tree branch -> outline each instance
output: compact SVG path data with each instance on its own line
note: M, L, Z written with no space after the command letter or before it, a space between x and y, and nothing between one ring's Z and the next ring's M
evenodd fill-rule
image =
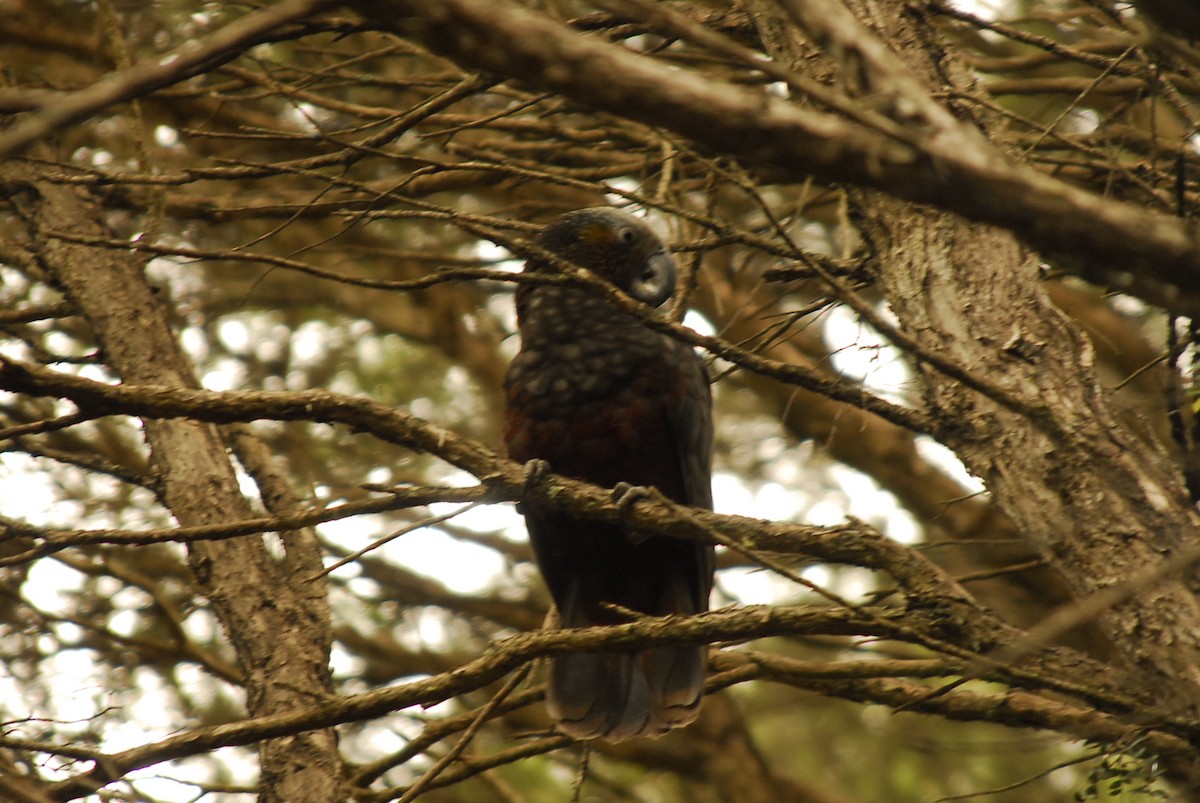
M239 56L248 49L266 40L267 35L284 25L302 20L336 4L333 0L287 0L281 3L250 14L222 28L200 41L192 41L155 61L144 61L124 71L115 72L84 90L60 96L0 136L0 157L11 154L63 128L86 119L114 104L130 100L212 69Z
M345 424L388 442L440 457L482 479L497 499L531 499L584 516L625 523L639 530L710 542L716 534L744 549L802 554L826 561L888 571L919 606L909 611L919 634L921 617L927 614L954 635L955 649L964 655L985 654L1018 640L1022 634L982 608L952 578L919 554L856 521L833 527L817 527L716 514L642 498L624 510L613 504L610 491L557 475L530 486L522 466L505 459L483 445L398 410L368 400L322 391L288 392L216 392L145 386L112 386L0 357L0 388L38 395L53 395L69 399L87 409L157 418L185 417L218 423L264 419L320 421ZM1059 678L1042 677L1039 681L1072 693L1129 704L1113 669L1095 664L1089 672L1079 673L1080 655L1043 648L1039 655L1054 655ZM1091 689L1096 677L1114 677L1107 691ZM940 636L928 644L945 642Z
M1192 314L1200 314L1200 228L1196 224L1097 196L1009 160L964 123L941 126L933 137L922 127L910 128L904 140L768 94L765 90L728 84L658 62L624 47L580 34L559 22L505 0L448 0L435 4L409 0L348 3L380 27L416 41L466 67L494 72L561 94L587 106L675 132L716 153L732 155L748 166L771 167L781 179L802 182L812 177L880 189L904 200L930 204L966 217L1011 229L1044 254L1092 281L1141 296L1152 303ZM919 109L930 108L924 95L891 99L901 110L909 100Z
M666 644L747 640L782 635L873 635L887 638L897 635L874 619L848 611L824 607L782 607L752 606L722 610L683 619L676 617L649 618L625 625L569 630L543 631L509 637L489 648L481 657L453 670L429 678L281 714L251 718L230 724L196 729L146 745L96 759L96 767L50 788L54 800L68 800L87 794L129 772L159 763L228 746L244 745L310 730L374 718L409 706L429 706L495 682L535 658L584 651L620 651ZM928 687L908 685L903 692L900 681L879 681L893 685L886 698L895 706L927 696ZM768 677L772 671L791 684L802 676L796 661L782 664L751 659ZM860 673L848 668L842 676L860 700L870 681L865 666ZM1038 726L1042 715L1031 705L1023 724ZM830 671L819 671L810 676L812 683L828 683ZM1081 710L1078 714L1099 721L1112 721L1099 714ZM727 668L744 663L735 657L718 661ZM1001 697L989 704L997 711L1004 709ZM955 704L957 697L949 703L928 703L946 708ZM1123 733L1127 730L1114 723L1109 726ZM972 718L987 719L978 709ZM1031 694L1022 699L1039 700ZM1059 713L1070 708L1057 706Z

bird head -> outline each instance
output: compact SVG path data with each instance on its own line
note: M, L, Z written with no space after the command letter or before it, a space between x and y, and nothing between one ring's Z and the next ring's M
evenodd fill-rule
M661 241L643 221L625 212L609 207L596 207L566 213L549 224L536 239L537 245L609 281L630 296L656 308L670 298L675 289L676 271L674 262ZM540 270L554 269L543 264L531 263L531 269Z

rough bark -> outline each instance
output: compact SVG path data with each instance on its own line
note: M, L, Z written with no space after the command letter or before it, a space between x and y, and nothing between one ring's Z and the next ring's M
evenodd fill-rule
M943 543L943 548L931 551L930 558L958 577L997 572L997 576L970 584L976 598L1016 626L1029 627L1044 618L1051 610L1071 598L1053 567L1037 566L1014 572L1005 570L1037 560L1037 552L1022 540L1013 523L988 496L971 496L965 487L919 451L914 434L852 405L822 395L780 383L759 374L742 371L734 380L748 387L798 441L811 440L838 461L865 473L894 495L925 529L927 541ZM774 343L759 353L786 364L807 365L817 371L822 370L829 347L817 336L807 330ZM1064 635L1062 643L1102 656L1107 655L1111 645L1093 626ZM722 336L734 342L751 342L760 334L760 318L738 318L725 326ZM749 301L723 298L726 308L737 308ZM762 21L764 12L756 8L755 21ZM714 319L721 319L713 310L705 310ZM785 310L773 306L777 315Z
M1092 281L1144 296L1147 300L1189 313L1200 308L1200 226L1124 203L1113 202L1010 161L933 102L908 92L917 82L895 87L897 76L873 73L872 97L859 116L870 125L860 125L833 114L802 108L790 101L668 68L620 47L577 34L560 23L515 4L498 0L448 0L435 4L411 0L347 3L376 24L420 43L466 67L498 73L561 94L587 106L678 133L711 152L734 155L746 165L762 168L776 181L803 181L810 176L880 189L909 201L927 203L1018 232L1025 240ZM822 2L801 5L816 17L844 6Z
M328 663L331 635L327 604L318 584L306 584L303 579L322 567L309 537L294 534L284 538L285 560L275 560L260 536L189 544L189 562L236 650L243 675L247 709L253 716L280 713L319 702L332 692ZM168 309L145 276L143 260L134 254L85 247L38 236L47 227L94 236L110 236L84 192L43 181L32 169L11 161L0 175L0 182L28 227L29 244L44 271L89 322L110 366L127 382L187 388L199 386L169 326ZM183 419L144 422L157 492L181 526L238 521L251 515L216 425ZM265 801L340 800L341 767L335 731L326 728L260 743L260 799ZM271 509L286 505L282 485L270 481L268 468L249 459ZM244 432L237 437L240 452L254 454L253 437Z
M518 0L344 3L374 17L306 16L335 2L291 0L254 12L229 11L235 26L164 57L160 49L136 47L136 70L112 42L88 41L70 78L31 59L35 89L0 92L0 107L21 113L5 133L58 136L63 163L44 171L11 166L5 201L42 237L0 244L0 260L30 278L29 307L0 313L0 325L85 313L104 349L83 363L109 366L119 386L81 380L73 370L0 359L0 385L24 397L5 433L26 454L157 491L182 526L148 530L57 530L0 518L10 537L0 565L19 573L39 560L98 570L158 597L148 552L178 558L183 544L241 658L240 670L205 639L199 660L188 637L148 641L139 647L140 669L164 673L195 659L220 681L248 685L250 716L102 757L64 782L46 781L47 800L86 795L134 770L230 745L262 745L264 799L340 799L413 770L410 760L475 719L435 714L406 752L360 767L354 789L340 788L334 726L418 705L472 702L530 657L584 648L606 633L541 633L480 653L499 629L536 627L540 598L458 595L379 556L357 560L388 606L437 608L472 636L444 653L400 642L406 624L386 616L340 620L341 643L365 668L336 699L326 669L329 624L323 584L303 582L320 567L321 546L304 526L382 512L407 526L428 501L542 500L615 521L610 494L549 480L542 488L474 440L476 422L443 418L437 427L394 408L424 394L424 369L397 359L382 373L331 350L319 368L295 370L304 361L247 354L248 384L287 376L291 386L326 387L351 366L358 392L201 392L144 280L138 254L222 262L187 315L217 328L246 303L297 324L355 318L332 332L394 332L469 366L482 386L504 362L467 317L484 293L390 287L387 297L349 283L409 276L391 244L428 250L410 266L421 276L469 239L522 230L559 185L606 200L607 181L646 179L626 200L688 222L683 250L710 268L727 245L737 278L759 281L772 258L797 260L764 275L807 279L774 313L841 300L867 312L887 298L900 319L892 341L910 353L928 390L923 411L883 402L824 368L819 337L734 359L754 394L799 437L819 439L835 459L868 471L922 519L929 539L983 533L985 563L1015 560L989 541L1020 534L1070 578L1070 595L1041 599L1030 584L1025 618L970 594L923 554L854 522L830 529L689 513L644 500L620 514L684 537L725 540L788 576L809 560L869 568L882 586L863 606L831 596L831 611L779 609L780 620L752 628L752 607L663 627L672 639L736 641L772 635L865 647L865 660L823 663L713 651L714 686L760 681L791 685L803 719L814 693L945 718L1043 728L1119 753L1133 742L1157 753L1176 780L1190 780L1195 743L1196 602L1174 574L1144 587L1128 578L1200 551L1188 541L1195 517L1168 460L1101 388L1161 359L1144 351L1114 379L1092 363L1112 339L1090 343L1047 302L1056 298L1013 235L909 204L921 200L1009 228L1051 256L1077 251L1076 270L1093 279L1123 276L1159 305L1200 310L1195 224L1113 202L1147 175L1091 153L1054 174L1095 188L1091 193L1046 177L1062 154L1028 143L1056 131L1037 119L1020 152L1006 155L980 87L966 86L944 53L977 51L942 39L923 15L950 12L930 1L852 0L747 0L734 25L712 25L704 3L613 0L568 25L553 18L584 7ZM762 757L736 711L718 703L692 730L614 758L731 800L824 800L821 791L791 785L785 751ZM1118 23L1103 52L1069 47L1070 25L1055 25L1041 55L1106 70L1094 93L1137 84L1192 93L1194 72L1169 70L1152 39L1126 48ZM791 225L860 226L873 255L855 261L851 282L880 265L861 297L819 285ZM375 465L398 466L404 480L429 481L442 460L480 478L474 488L411 488L327 508L298 506L288 486L310 475L324 487L354 488ZM1114 667L1057 645L1062 632L1018 631L1067 599L1073 612L1093 611L1118 648ZM951 503L962 491L913 447L916 433L935 433L987 480L995 497ZM55 323L72 350L62 355L40 326L14 332L32 363L70 365L90 344L90 328L72 317ZM782 330L714 315L723 339L689 340L717 355ZM163 116L191 143L143 158L124 145ZM438 787L519 757L479 738ZM821 188L822 219L808 203L807 175L881 189L848 190L850 216ZM287 128L272 110L310 103L338 129ZM114 668L130 653L100 613L85 620ZM290 457L287 472L241 423L264 419ZM468 80L394 34L398 32L491 77ZM761 198L783 224L774 240L758 242L762 218L738 190ZM104 125L56 127L140 96L139 120L116 108ZM28 753L85 750L66 732L39 748L5 737L5 746ZM132 445L128 458L89 442L93 420ZM1169 159L1147 155L1159 200L1168 200ZM388 684L410 671L436 676L356 696L357 683ZM268 516L243 502L236 481L254 479ZM263 35L279 61L235 58ZM671 32L668 15L695 14L695 37ZM42 305L45 278L62 286L73 302ZM144 418L150 454L117 415ZM223 71L165 91L148 92L223 63ZM213 328L213 354L243 355ZM1121 602L1087 607L1114 589L1137 589ZM1181 155L1181 208L1195 197ZM192 586L166 604L205 604ZM1008 80L1005 91L1040 91L1041 83ZM1121 178L1102 199L1099 188L1109 167ZM104 188L93 195L66 190L55 181ZM301 284L283 263L324 278ZM421 201L422 224L397 225ZM730 57L721 37L756 53ZM510 561L528 556L488 537ZM1152 125L1150 142L1182 136ZM70 400L80 415L52 418ZM89 163L84 147L115 157ZM135 229L168 236L124 240ZM130 506L102 499L108 514Z
M1095 376L1090 348L1037 286L1036 261L1011 234L879 196L864 211L866 226L885 267L881 279L906 332L924 349L916 359L958 366L956 380L929 369L930 403L941 419L940 438L962 454L971 469L986 480L1022 530L1062 567L1075 591L1085 594L1114 585L1178 550L1185 533L1200 523L1163 455L1125 431L1113 414ZM1027 178L1040 189L1030 195L968 180L948 163L939 163L942 191L925 193L930 178L896 149L898 140L869 142L823 116L804 113L651 65L631 53L573 35L563 27L506 3L455 0L436 7L395 0L360 10L464 64L496 69L590 105L670 128L711 147L803 176L806 169L890 190L911 200L935 200L968 215L996 203L1032 224L1019 226L1031 240L1055 248L1046 236L1068 206L1076 219L1094 212L1091 223L1111 216L1073 192L1062 193L1013 164L1002 168L1003 157L931 99L918 77L835 0L785 4L817 42L841 59L840 69L854 71L848 84L870 94L875 107L894 115L913 137L999 177ZM1154 588L1108 614L1106 630L1156 690L1172 689L1172 707L1191 710L1197 702L1195 682L1200 656L1200 608L1190 590L1177 585ZM858 8L898 48L920 58L922 39L897 4L872 4ZM1071 243L1079 256L1089 250L1078 238ZM940 64L921 67L930 76ZM985 387L1000 403L980 394Z
M1186 548L1200 522L1167 455L1125 427L1097 378L1091 345L1048 298L1038 280L1038 261L1011 234L876 194L862 195L863 230L879 255L880 277L890 303L904 329L924 348L984 377L1010 397L1003 405L926 365L930 407L944 425L938 434L988 486L999 504L1081 598L1118 585ZM1098 624L1133 669L1139 685L1171 710L1194 712L1200 702L1200 608L1191 585L1171 579L1101 613ZM891 44L915 75L927 80L959 73L956 64L930 62L929 50L920 45L932 32L919 30L900 2L851 2L855 12ZM811 31L845 41L812 12L796 5L796 14Z

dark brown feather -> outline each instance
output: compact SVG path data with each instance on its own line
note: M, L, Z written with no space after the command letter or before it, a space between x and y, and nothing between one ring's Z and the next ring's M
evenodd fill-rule
M711 509L711 397L703 363L690 347L652 330L587 288L523 284L516 295L523 348L510 367L506 382L505 440L515 460L545 459L553 471L610 487L620 483L654 487L677 502ZM609 604L651 615L694 614L707 610L713 575L713 548L684 540L627 532L619 526L570 516L533 503L522 508L540 569L567 628L625 622ZM639 735L658 735L695 719L703 693L705 647L684 645L627 653L568 655L552 661L548 706L563 731L581 738L621 739ZM553 223L538 240L545 247L627 290L652 256L660 260L664 247L642 222L615 209L574 212ZM552 266L532 262L526 270L553 270Z

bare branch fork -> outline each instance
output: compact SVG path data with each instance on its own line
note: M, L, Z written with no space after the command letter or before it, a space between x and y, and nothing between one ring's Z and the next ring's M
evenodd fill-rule
M219 58L230 59L287 25L340 5L350 6L381 28L419 42L465 66L514 77L598 109L675 132L707 148L733 156L752 166L766 166L795 182L814 177L857 184L1011 229L1048 257L1062 258L1066 267L1095 282L1126 291L1185 314L1200 314L1200 228L1194 223L1103 198L1010 161L964 124L953 122L909 81L892 81L895 107L919 110L921 126L903 118L904 137L847 120L839 115L801 108L782 99L671 68L502 0L449 0L437 3L403 0L339 3L328 0L294 0L251 14L158 62L133 65L32 114L0 138L0 155L16 152L65 124L85 119L113 104L139 97L187 78ZM846 32L832 23L816 32L837 38ZM823 9L841 10L833 20L843 20L846 10L835 3L821 3ZM797 3L792 9L806 24L816 25ZM878 60L880 53L867 50L865 58Z
M334 273L297 260L250 252L208 251L177 246L162 246L146 243L131 243L117 239L88 237L64 232L48 232L47 236L66 242L164 256L176 256L200 260L226 260L254 262L356 286L399 291L421 290L442 283L468 280L513 283L579 284L590 287L630 314L640 318L649 326L707 351L738 366L864 409L915 433L926 434L933 432L934 422L925 414L885 400L867 391L860 383L822 374L807 367L771 359L717 337L703 335L672 321L634 301L609 284L539 248L535 244L510 237L492 226L480 224L478 216L452 218L447 212L447 220L463 229L506 248L514 254L551 260L561 268L563 274L514 273L483 268L444 268L418 278L407 280L382 280L353 277ZM967 372L945 364L944 359L940 364L971 385L1004 398L1003 392L985 386ZM892 328L883 328L884 334L898 335ZM933 362L938 357L920 352ZM817 271L823 269L816 263L811 263ZM906 339L901 345L912 346Z
M355 431L368 432L383 441L436 456L482 479L482 487L459 489L397 489L392 497L281 517L161 531L66 531L46 533L43 548L52 551L81 543L148 543L172 533L187 540L211 540L273 529L272 525L286 528L336 519L345 511L366 512L368 508L392 509L435 501L513 501L528 495L584 515L615 520L622 515L608 490L556 475L548 481L527 488L524 467L504 458L482 444L397 409L366 399L320 390L296 392L268 391L217 392L160 386L110 385L52 371L31 363L0 356L0 388L20 393L69 399L92 416L111 414L133 415L157 419L184 418L215 423L245 422L264 419L345 424ZM709 540L708 527L735 533L741 545L766 551L802 553L824 560L882 569L900 574L898 578L905 585L952 583L934 566L860 522L831 527L786 524L695 510L681 517L666 505L643 499L626 511L630 525L682 537ZM961 589L954 593L966 599Z
M955 121L902 73L888 83L894 110L909 108L920 115L903 121L909 135L902 139L773 96L675 70L616 45L582 35L560 23L503 0L453 0L436 4L409 0L349 4L383 28L415 40L463 66L511 76L601 110L674 132L716 152L734 156L748 166L768 166L794 182L814 177L875 188L905 200L930 204L969 218L1011 229L1047 256L1065 259L1067 267L1094 281L1146 297L1150 301L1187 312L1200 311L1200 226L1125 203L1110 201L1011 161L965 124ZM824 1L821 9L841 11L815 33L842 41L846 8ZM883 56L871 49L865 55L873 67ZM797 11L808 25L814 21Z
M349 697L287 713L245 719L226 725L200 728L119 753L94 758L94 768L51 787L51 800L70 800L139 768L227 746L244 745L299 732L378 717L410 706L431 705L492 683L536 658L579 651L621 650L669 643L737 641L783 635L873 635L890 639L898 634L852 611L827 607L792 607L753 606L717 611L681 620L677 617L652 618L610 627L535 632L509 637L489 648L481 657L455 669L426 679ZM757 676L837 694L838 680L845 681L851 698L920 701L929 711L956 710L959 719L987 719L1003 711L1010 697L991 698L968 692L950 694L941 701L922 699L929 687L888 680L873 686L869 680L878 667L830 666L817 669L800 662L756 654L744 659L734 653L718 658L719 668L747 667L738 679ZM1111 717L1067 704L1047 702L1029 694L1019 697L1020 725L1060 723L1066 730L1085 730L1094 735L1129 732L1130 727ZM908 667L888 666L894 672L933 676L954 671L954 666L930 667L927 661ZM1153 733L1164 752L1181 751L1179 740L1167 733Z
M686 538L711 539L717 531L744 548L769 552L805 554L821 560L887 571L942 627L952 621L959 630L953 651L982 657L996 649L1020 641L1023 634L982 609L952 578L920 555L857 521L832 528L773 522L688 509L644 499L622 512L614 503L608 490L558 476L528 487L523 467L500 457L485 446L400 411L369 400L321 391L293 392L215 392L177 388L105 384L53 372L35 365L0 357L0 388L31 394L68 398L85 409L158 418L189 418L221 424L262 419L317 421L344 424L388 442L438 456L482 479L483 489L464 489L458 502L474 496L495 501L529 497L585 516L623 520L636 528ZM1091 674L1077 672L1082 658L1056 648L1041 649L1038 654L1052 657L1061 674L1037 676L1038 683L1126 708L1134 704L1117 683L1096 685L1095 678L1107 676L1096 666ZM146 533L97 531L52 534L40 548L61 548L71 541L122 542L147 537ZM234 533L263 530L263 521L224 523L211 529L191 528L184 534L193 539L230 537ZM399 505L393 500L377 500L362 504ZM320 519L325 510L297 514ZM946 643L937 637L930 645Z
M117 478L114 506L152 495L180 527L58 530L0 518L1 566L20 577L39 558L150 593L154 604L137 621L165 631L128 637L101 616L22 603L54 641L58 624L79 624L107 660L133 648L170 667L189 660L245 693L244 723L191 730L111 756L72 745L73 735L0 741L0 747L96 763L36 799L81 797L137 768L230 744L259 749L263 797L279 799L410 796L568 743L548 737L479 758L442 749L444 773L401 791L364 788L444 739L509 712L521 724L541 689L525 689L456 718L435 714L423 734L351 778L333 726L449 699L468 707L540 655L678 642L730 644L769 635L824 635L847 650L863 638L870 661L801 662L741 649L712 650L709 692L754 679L940 717L1046 728L1115 749L1136 739L1189 779L1200 734L1196 701L1195 515L1173 464L1115 416L1089 343L1053 305L1036 259L1010 232L1084 276L1178 311L1200 310L1200 237L1190 221L1168 219L1171 134L1148 133L1149 173L1117 170L1113 194L1150 200L1144 210L1069 185L1114 162L1094 144L1062 135L1063 161L1052 124L1020 119L1016 127L1043 135L1024 152L1002 131L972 62L960 74L934 23L941 5L847 0L755 0L737 12L633 0L600 3L619 12L563 23L514 0L284 0L249 12L170 55L119 69L78 93L23 93L0 150L63 133L63 144L98 133L78 122L139 96L176 113L182 146L244 142L235 159L218 146L195 162L138 158L100 167L52 162L50 144L4 164L0 185L13 224L0 256L25 281L24 308L0 316L33 358L0 361L0 388L19 393L0 444L51 461L63 477ZM728 329L710 339L676 326L568 265L555 280L586 284L653 328L735 364L737 379L776 394L793 436L829 446L832 456L880 478L941 542L978 535L954 574L858 521L821 528L695 511L646 498L620 513L607 490L551 475L534 482L492 449L396 408L339 393L208 393L171 323L173 311L145 280L151 255L216 262L197 316L226 314L252 263L283 270L254 304L314 299L338 317L336 336L371 323L433 347L493 394L499 383L495 346L506 329L477 301L501 282L543 281L545 277L494 273L449 251L486 237L518 257L545 257L520 238L534 226L431 202L429 192L470 192L511 212L514 186L554 205L609 197L663 211L689 238L682 247L711 277L699 300ZM537 627L536 603L456 592L378 556L363 556L312 532L319 523L450 500L471 506L519 499L678 537L720 543L826 597L819 607L725 610L692 619L643 619L615 628L501 637ZM797 286L757 286L766 263L806 258L789 227L834 216L869 244L870 261L840 298L914 360L926 394L919 410L889 403L819 365L825 343L796 323L837 302L840 270L806 269ZM251 421L286 421L293 437L315 422L362 433L344 459L423 455L470 473L469 487L362 487L372 497L327 507L296 496L296 479L343 480L343 455L324 456ZM365 633L332 602L322 570L331 554L357 565L397 605L433 606L473 632L469 655L389 648L390 608ZM1027 609L997 594L997 611L1041 624L1014 629L963 589L994 566L1032 566L984 545L1022 541L1058 579ZM1171 91L1194 77L1113 21L1124 55L1074 54L1109 78L1136 79L1194 130L1198 117L1172 103ZM810 585L772 552L869 569L892 587L859 601ZM915 454L913 433L932 433L988 484L990 499L960 503L957 484L922 482L932 464ZM419 671L425 680L345 697L327 658L337 643L367 658L366 683ZM131 227L161 215L197 226L172 247L169 235L128 242ZM198 638L183 626L187 603L202 597L227 637ZM1049 643L1088 621L1109 664ZM428 315L381 305L362 287L427 294ZM720 698L681 740L700 752L722 725ZM445 527L515 562L529 561L529 548ZM1195 156L1179 156L1178 207L1196 199ZM276 365L209 330L258 377ZM358 75L399 53L405 62L365 90ZM322 387L342 345L332 345L304 387ZM70 375L74 352L114 384ZM315 129L295 128L272 111L289 102ZM774 183L758 200L771 228L729 188L755 193ZM626 38L633 32L671 43L647 55ZM197 125L192 107L222 102L222 116ZM892 306L898 326L872 315L877 293ZM642 194L618 188L626 176L650 177ZM240 55L262 70L221 67ZM167 542L183 549L105 549ZM247 48L305 38L300 48ZM44 289L58 289L66 302L46 304ZM915 201L991 223L980 226ZM170 583L152 568L168 557ZM434 284L484 281L462 291Z

